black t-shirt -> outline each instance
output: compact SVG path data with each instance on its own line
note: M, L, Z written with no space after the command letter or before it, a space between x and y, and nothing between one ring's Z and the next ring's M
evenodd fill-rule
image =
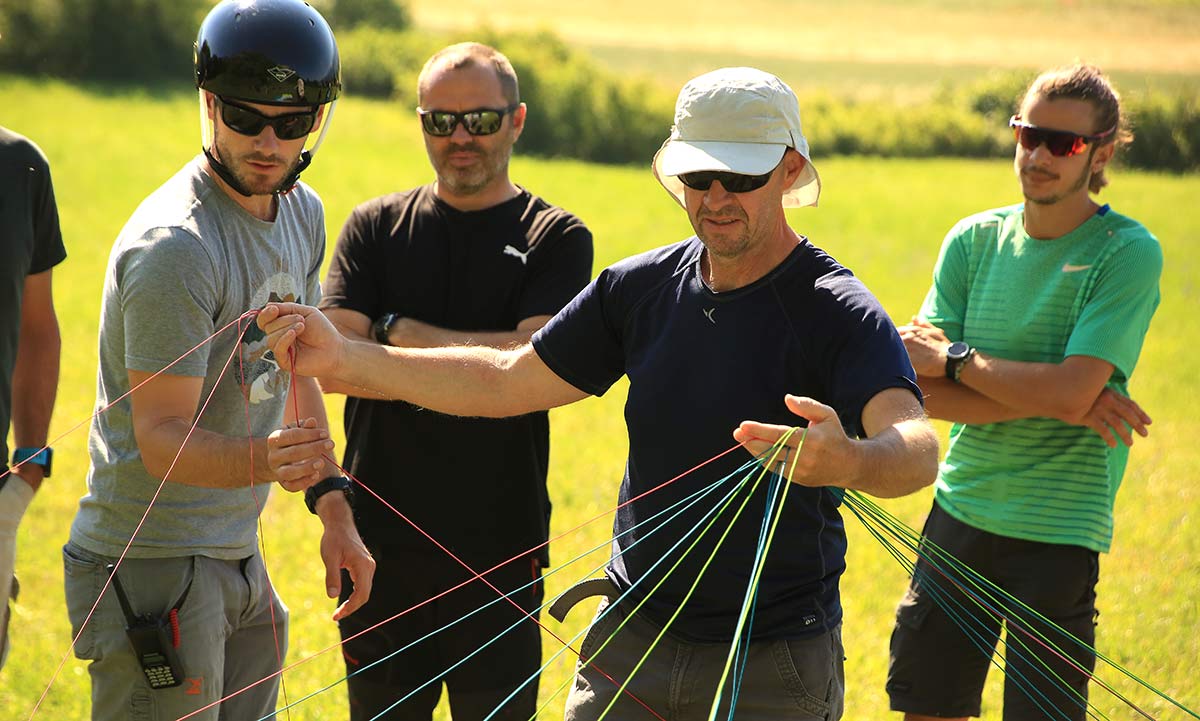
M622 504L734 446L732 432L743 419L799 426L805 424L784 406L785 393L812 397L835 408L849 436L862 436L861 412L867 401L884 389L900 386L920 395L905 348L880 304L851 272L805 240L776 268L751 286L716 294L703 283L700 268L702 245L696 237L624 260L604 271L532 340L537 353L555 373L581 390L600 396L623 374L631 380L625 412L630 451L618 499ZM760 583L752 632L753 639L805 637L826 631L841 621L838 580L845 567L846 536L838 509L841 493L793 485L790 490ZM670 570L691 541L672 549L684 532L699 525L715 500L681 514L650 535L660 521L638 524L717 480L735 473L750 457L740 449L619 510L614 521L614 545L608 575L636 601L649 597L642 611L663 625L679 607L733 513L726 513L675 570ZM670 631L694 642L729 642L749 580L766 506L767 483L757 489ZM657 591L649 593L665 574L666 580Z
M526 317L556 314L590 280L592 260L592 234L578 218L523 190L513 199L482 211L460 212L436 197L432 184L368 201L355 209L342 229L323 290L322 306L354 310L374 319L391 312L455 331L511 331ZM356 477L453 552L476 564L502 561L547 541L551 503L546 488L549 446L548 415L544 412L503 419L463 418L444 415L406 403L347 398L345 416L347 443L343 465ZM443 552L367 492L356 494L359 530L370 545L385 549ZM545 548L537 555L546 563Z
M21 319L22 297L27 276L45 272L66 258L48 163L38 147L25 137L0 127L0 471L10 458L7 439L11 415L11 380L16 358Z

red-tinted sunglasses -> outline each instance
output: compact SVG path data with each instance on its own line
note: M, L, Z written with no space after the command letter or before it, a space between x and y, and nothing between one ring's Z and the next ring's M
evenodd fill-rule
M1097 135L1081 135L1069 131L1046 129L1026 123L1015 115L1010 118L1009 125L1013 129L1016 141L1026 150L1033 151L1040 145L1045 144L1049 152L1055 157L1069 157L1083 152L1087 145L1098 142L1115 133L1116 127Z

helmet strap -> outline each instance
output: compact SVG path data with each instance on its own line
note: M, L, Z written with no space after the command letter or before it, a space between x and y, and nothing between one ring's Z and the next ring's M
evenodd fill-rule
M210 165L221 179L234 190L244 197L252 197L253 194L246 189L235 177L232 172L213 155L208 147L202 149Z
M291 174L280 184L280 190L276 191L279 195L285 195L291 192L296 186L298 182L300 174L311 164L312 158L312 154L306 150L301 152L298 164Z

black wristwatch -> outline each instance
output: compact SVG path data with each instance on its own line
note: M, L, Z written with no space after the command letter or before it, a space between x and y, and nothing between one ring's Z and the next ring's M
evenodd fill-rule
M14 450L12 458L12 464L14 467L22 463L37 465L43 468L43 477L48 478L51 476L53 453L53 449L49 447L41 448L27 448L18 448Z
M392 312L384 315L374 321L371 328L373 337L380 343L385 345L389 344L388 337L391 328L400 317L399 314Z
M354 503L354 494L351 481L344 476L332 476L324 479L306 489L304 494L306 506L312 514L316 515L316 504L319 498L332 491L340 491L344 493L349 504L353 509Z
M945 376L955 382L959 382L962 370L966 363L975 352L975 349L968 344L962 341L951 342L946 353L947 357L945 365Z

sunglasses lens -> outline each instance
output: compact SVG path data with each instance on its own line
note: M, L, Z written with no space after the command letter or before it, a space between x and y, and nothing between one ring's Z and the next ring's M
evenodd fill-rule
M760 175L747 175L723 171L701 171L692 173L686 173L678 176L681 182L686 186L694 190L707 191L714 181L719 181L724 189L731 193L744 193L759 189L765 185L769 180L773 171Z
M283 140L294 140L305 136L310 132L315 124L317 111L294 113L277 116L266 116L251 110L222 101L220 111L223 122L231 129L240 134L251 136L258 136L268 124L272 126L278 139Z
M492 135L500 129L506 110L494 110L486 109L460 113L448 111L420 111L420 117L424 131L430 135L438 137L446 137L453 134L460 121L469 134L473 136Z
M1045 144L1049 152L1055 157L1068 157L1082 152L1086 146L1086 139L1073 133L1026 126L1015 126L1014 131L1017 141L1027 150L1033 151L1040 145Z
M502 122L503 114L493 110L484 110L463 114L463 121L468 132L472 135L490 135L498 131Z
M449 136L453 133L458 121L458 117L455 113L440 111L429 111L421 114L420 116L423 128L425 132L431 135L440 137Z
M221 116L224 123L231 129L240 134L251 136L257 136L267 124L265 118L239 107L221 102Z
M312 129L315 123L316 113L307 113L282 116L272 121L276 136L281 140L294 140L306 136Z

